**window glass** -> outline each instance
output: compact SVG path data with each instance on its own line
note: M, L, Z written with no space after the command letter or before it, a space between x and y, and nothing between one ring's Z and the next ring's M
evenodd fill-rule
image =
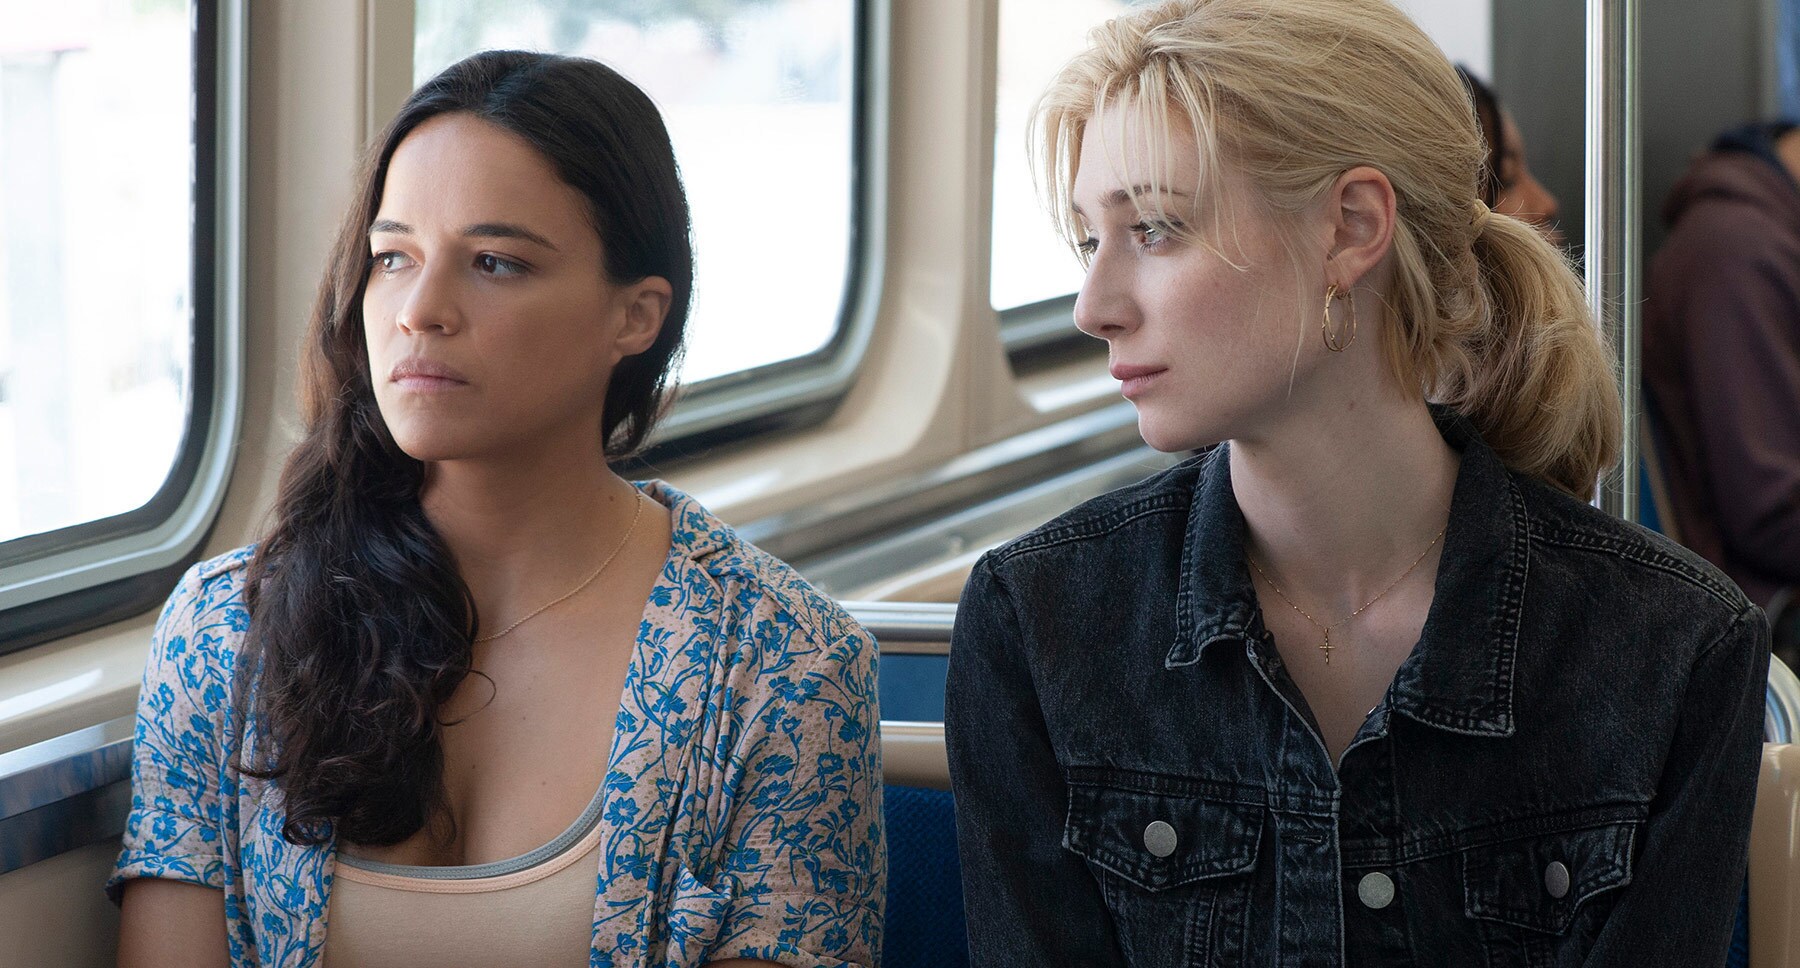
M547 50L599 59L637 83L655 100L669 129L690 201L696 254L696 284L682 379L689 383L809 354L827 345L838 327L850 253L854 28L855 4L839 0L416 0L414 75L418 84L467 54L492 47Z
M990 273L991 306L1002 311L1074 293L1081 286L1082 270L1067 246L1059 239L1038 195L1025 141L1034 104L1058 70L1084 47L1089 29L1147 0L999 0L999 47L997 68L992 262Z
M127 513L148 503L168 478L187 426L192 349L193 59L190 4L181 0L0 0L0 541Z
M1461 64L1485 81L1493 78L1493 50L1494 0L1396 0L1396 5L1422 29L1439 47L1451 62Z

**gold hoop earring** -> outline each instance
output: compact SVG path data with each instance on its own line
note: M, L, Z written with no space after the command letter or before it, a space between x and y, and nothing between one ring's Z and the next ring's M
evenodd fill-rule
M1354 342L1357 332L1357 321L1353 293L1345 296L1348 306L1348 321L1346 329L1333 329L1331 318L1331 304L1339 296L1336 285L1330 285L1328 289L1325 301L1321 327L1324 344L1328 350L1335 353L1344 351Z

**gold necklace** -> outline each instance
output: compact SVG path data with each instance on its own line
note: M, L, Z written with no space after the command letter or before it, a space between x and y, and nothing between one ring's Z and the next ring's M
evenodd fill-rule
M642 512L644 501L642 493L633 491L637 497L633 518L625 534L616 547L598 567L570 591L527 614L499 632L475 638L473 642L477 644L493 641L510 633L530 619L579 593L600 576L626 546L631 538Z
M1332 629L1356 617L1383 597L1413 572L1442 538L1448 526L1438 533L1420 556L1398 577L1374 597L1347 615L1328 625L1323 624L1293 602L1247 553L1246 560L1262 579L1281 600L1322 632L1323 638L1319 647L1324 654L1325 662L1329 666L1332 646L1329 633Z

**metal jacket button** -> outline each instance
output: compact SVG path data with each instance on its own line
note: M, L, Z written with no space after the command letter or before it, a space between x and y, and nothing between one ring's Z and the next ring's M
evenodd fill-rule
M1175 851L1178 840L1175 829L1167 822L1159 820L1150 823L1145 829L1143 835L1143 843L1148 852L1158 858L1168 857Z
M1362 877L1358 885L1358 898L1366 907L1376 910L1382 909L1391 904L1395 896L1395 884L1389 876L1380 872L1371 872Z
M1559 900L1565 898L1571 890L1571 878L1570 871L1561 861L1548 864L1544 874L1544 884L1547 891L1552 897Z

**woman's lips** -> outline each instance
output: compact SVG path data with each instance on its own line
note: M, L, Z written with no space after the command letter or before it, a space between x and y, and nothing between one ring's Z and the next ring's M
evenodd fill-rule
M407 390L426 392L445 391L467 386L468 380L459 372L443 363L419 357L409 357L396 364L390 374L390 381Z
M413 391L426 392L446 391L467 386L464 382L443 378L418 375L412 375L395 379L393 382L404 389Z
M1121 392L1124 397L1131 399L1144 392L1159 376L1167 371L1165 367L1116 364L1109 369L1112 376L1121 381Z

